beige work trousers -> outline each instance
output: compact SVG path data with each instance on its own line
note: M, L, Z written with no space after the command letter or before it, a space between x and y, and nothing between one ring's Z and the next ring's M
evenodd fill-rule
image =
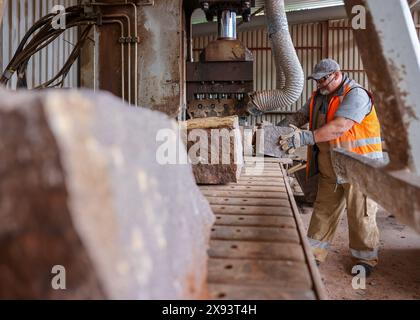
M379 233L376 222L377 204L368 198L353 185L349 184L337 184L336 176L332 167L330 153L328 145L322 144L320 147L320 152L318 156L318 161L320 172L317 197L308 232L308 237L316 259L322 262L326 259L329 247L333 241L341 216L347 207L347 216L349 232L349 245L352 256L357 262L364 262L372 266L376 266L378 262Z

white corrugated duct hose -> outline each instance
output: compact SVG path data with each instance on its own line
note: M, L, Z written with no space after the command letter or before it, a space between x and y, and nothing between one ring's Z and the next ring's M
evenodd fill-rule
M304 85L304 74L290 35L288 25L284 4L284 0L265 0L265 10L268 26L268 34L270 39L276 67L277 73L281 78L279 82L281 86L276 90L272 90L258 91L250 94L251 101L249 109L251 114L270 111L285 111L289 109L291 105L297 101L302 93Z

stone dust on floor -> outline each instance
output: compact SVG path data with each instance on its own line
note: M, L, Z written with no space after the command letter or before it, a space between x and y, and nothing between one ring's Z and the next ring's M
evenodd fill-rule
M354 290L352 286L353 275L351 274L352 262L348 246L348 233L346 213L342 216L334 242L331 247L328 258L319 268L329 299L338 300L405 300L420 299L420 235L407 226L401 224L381 208L377 215L377 221L380 234L380 240L379 263L370 277L366 279L366 288ZM302 219L307 231L312 213L312 207L299 204Z

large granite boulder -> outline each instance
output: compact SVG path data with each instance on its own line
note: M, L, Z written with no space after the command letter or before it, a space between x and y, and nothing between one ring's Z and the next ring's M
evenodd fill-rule
M163 114L145 109L129 107L120 100L106 93L95 94L77 91L52 91L41 93L16 93L0 90L0 222L0 298L49 299L189 299L206 298L207 250L213 215L207 201L196 186L190 164L160 165L156 159L156 152L160 145L156 137L160 130L176 130L176 123ZM181 145L178 150L185 156L185 148ZM65 270L65 282L56 278L63 275ZM182 145L175 137L171 143Z

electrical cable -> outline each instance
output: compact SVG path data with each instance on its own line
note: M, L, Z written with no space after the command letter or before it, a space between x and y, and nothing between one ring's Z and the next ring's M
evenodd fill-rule
M63 16L66 20L65 28L61 29L54 28L53 24L56 14L52 13L45 16L38 20L27 32L22 39L12 58L0 78L0 84L7 85L14 73L17 73L17 88L27 88L27 84L26 73L29 62L33 55L46 47L60 36L67 30L74 27L81 27L86 26L82 32L79 39L60 71L51 79L33 88L36 89L63 86L64 80L68 74L72 66L79 57L82 49L94 24L98 24L99 19L99 15L85 16L84 7L80 6L73 6L65 9Z

